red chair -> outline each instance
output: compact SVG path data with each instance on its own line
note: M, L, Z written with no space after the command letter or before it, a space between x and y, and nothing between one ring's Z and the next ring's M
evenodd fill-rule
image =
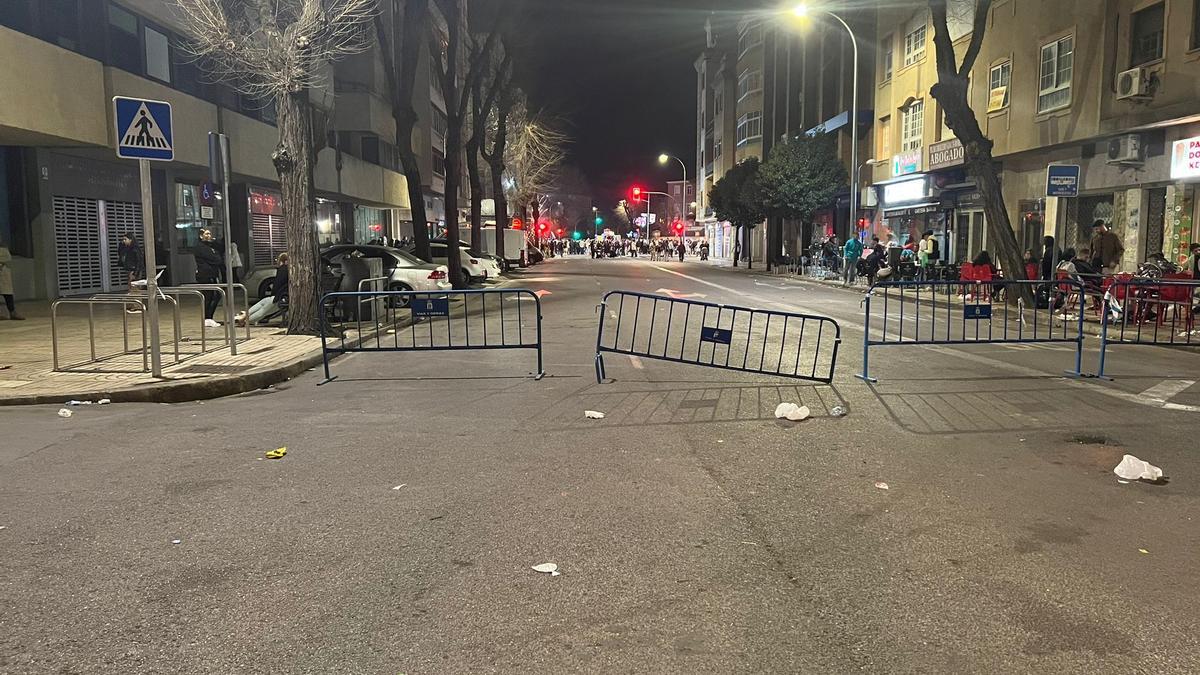
M1157 305L1157 323L1162 327L1166 322L1168 308L1174 312L1175 322L1182 317L1186 330L1190 332L1193 328L1194 322L1194 315L1192 302L1194 287L1189 285L1178 284L1165 284L1155 288L1156 298L1146 304ZM1193 281L1189 274L1169 274L1163 276L1161 280L1170 282Z

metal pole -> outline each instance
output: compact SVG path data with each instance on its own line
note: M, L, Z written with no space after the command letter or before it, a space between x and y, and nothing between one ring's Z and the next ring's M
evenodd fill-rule
M848 114L848 122L851 126L851 180L849 200L849 221L848 226L853 233L857 231L858 152L858 127L857 120L859 73L859 52L855 34L846 22L839 16L831 12L826 13L839 22L847 31L850 37L853 49L852 99L851 108Z
M151 373L154 378L162 378L161 350L157 296L157 270L156 266L153 203L150 167L150 160L139 159L143 228L144 256L146 270L147 314L146 318L149 325Z
M235 298L232 259L232 226L230 212L230 197L229 176L230 172L229 159L229 139L225 134L218 134L218 141L220 148L221 174L223 178L221 197L225 229L225 251L227 295L226 299L226 315L230 352L232 356L237 356L237 342L236 329L234 325L234 302Z

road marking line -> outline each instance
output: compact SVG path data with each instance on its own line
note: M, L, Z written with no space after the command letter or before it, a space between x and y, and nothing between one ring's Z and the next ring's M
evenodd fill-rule
M639 356L633 355L629 355L629 358L633 367L638 370L644 370L645 367L641 360Z
M1165 403L1175 396L1181 393L1195 384L1195 381L1183 380L1167 380L1142 392L1140 396L1156 401Z

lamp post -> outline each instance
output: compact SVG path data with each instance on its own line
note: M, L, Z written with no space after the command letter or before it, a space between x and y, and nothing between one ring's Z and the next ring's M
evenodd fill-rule
M684 192L682 203L680 204L681 210L686 210L687 182L687 171L686 164L678 157L665 153L661 153L658 158L660 165L667 165L672 158L679 163L682 169L683 174Z
M857 219L857 211L858 185L857 180L858 158L858 125L857 121L859 76L859 50L856 36L846 21L836 14L830 11L822 9L812 9L807 4L801 3L794 8L793 13L798 17L802 18L807 16L811 13L820 12L834 19L844 27L850 37L853 49L852 101L850 110L848 114L848 122L851 127L851 165L855 175L851 175L851 181L849 201L849 227L856 227Z

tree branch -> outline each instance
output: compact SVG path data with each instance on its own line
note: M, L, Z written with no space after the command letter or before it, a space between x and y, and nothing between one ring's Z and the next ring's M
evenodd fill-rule
M979 54L986 31L988 17L992 0L978 0L974 17L972 35L970 42L962 63L958 71L959 76L969 78L971 72Z

